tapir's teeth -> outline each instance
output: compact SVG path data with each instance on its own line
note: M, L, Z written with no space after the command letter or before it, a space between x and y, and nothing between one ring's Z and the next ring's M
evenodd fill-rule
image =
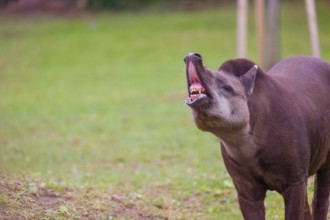
M199 89L195 88L191 88L190 91L190 93L196 93L201 94L206 91L205 90L204 88Z

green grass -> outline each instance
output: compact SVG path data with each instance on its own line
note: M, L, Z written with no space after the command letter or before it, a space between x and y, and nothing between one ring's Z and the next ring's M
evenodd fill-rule
M200 52L204 57L205 65L215 70L225 59L235 58L235 10L230 7L218 10L194 13L142 14L106 14L80 19L67 19L34 17L17 19L5 17L0 18L0 157L0 204L5 204L2 213L30 218L51 219L81 218L80 211L90 208L94 218L102 219L112 215L122 219L137 218L130 210L138 211L151 219L195 219L241 219L236 199L236 194L221 159L218 141L211 135L198 131L193 124L189 110L185 105L186 87L183 58L189 51ZM303 6L284 5L281 14L281 46L282 58L299 54L309 54L309 41ZM324 3L319 2L319 23L322 57L330 61L330 29L328 23L330 16ZM37 210L38 202L32 195L47 191L52 183L59 193L56 207ZM281 197L271 193L267 201L267 219L281 219L283 206ZM257 60L253 19L251 16L249 27L249 58ZM84 194L95 196L88 204ZM1 186L16 186L11 190L1 190ZM113 210L105 208L115 203ZM35 188L29 190L31 183ZM66 200L69 193L71 200Z

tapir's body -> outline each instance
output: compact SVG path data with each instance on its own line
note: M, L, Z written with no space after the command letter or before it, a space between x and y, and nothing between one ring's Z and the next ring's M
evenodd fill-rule
M221 139L221 148L224 161L227 169L232 178L238 193L238 199L242 213L245 219L257 220L266 218L263 201L267 190L275 190L283 195L285 203L285 219L290 220L310 219L319 220L326 220L328 211L330 188L330 64L317 58L307 57L294 57L281 62L276 65L265 75L252 61L241 59L228 61L223 64L218 71L207 70L203 67L200 54L191 54L186 57L188 88L190 96L187 100L187 104L191 107L196 125L202 130L211 132ZM316 174L315 191L313 202L313 216L309 211L306 188L308 176Z

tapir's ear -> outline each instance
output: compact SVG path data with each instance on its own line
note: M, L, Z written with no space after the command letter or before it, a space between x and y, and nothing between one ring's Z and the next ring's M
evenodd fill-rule
M251 95L253 92L255 82L256 74L257 76L258 66L256 65L254 65L251 69L240 77L240 79L242 83L245 87L248 95Z

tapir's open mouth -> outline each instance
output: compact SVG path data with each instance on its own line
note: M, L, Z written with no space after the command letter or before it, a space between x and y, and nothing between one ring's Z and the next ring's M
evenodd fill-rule
M190 54L184 58L187 66L186 72L188 88L188 92L189 96L186 100L186 102L189 106L193 106L198 104L199 103L201 104L203 100L209 97L206 87L203 84L203 82L200 76L200 69L204 69L204 68L201 61L201 56L198 54Z
M189 62L188 67L187 73L188 89L189 96L187 99L187 104L191 104L200 99L206 96L205 89L200 80L197 74L196 68L194 66L192 62Z

